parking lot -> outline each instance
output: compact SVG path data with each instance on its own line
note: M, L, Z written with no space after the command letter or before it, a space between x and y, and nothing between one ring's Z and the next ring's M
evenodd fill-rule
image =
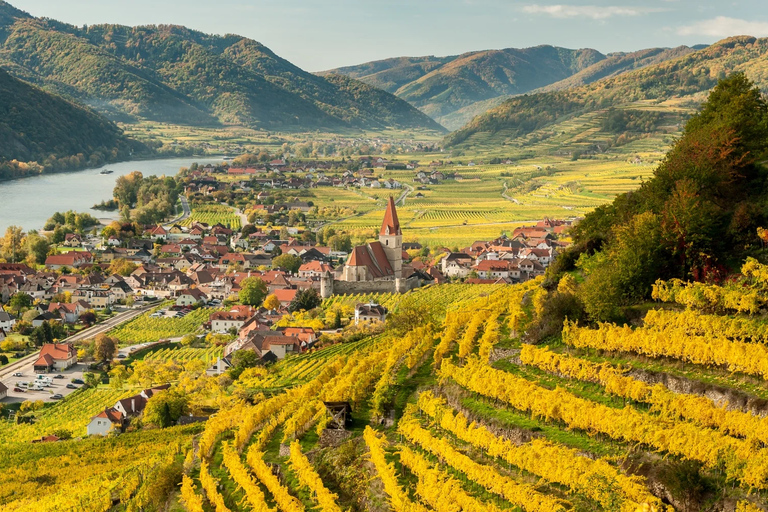
M23 392L13 391L17 386L17 382L24 381L31 383L35 381L36 375L33 369L34 360L31 361L15 371L14 373L19 373L23 376L5 375L2 381L8 388L7 398L1 401L7 403L22 402L26 400L30 400L34 401L41 400L48 402L56 401L51 397L56 394L60 394L66 396L76 390L75 389L67 388L67 384L72 384L72 379L78 379L83 380L83 373L87 372L87 365L79 363L68 369L60 372L53 372L48 374L44 374L52 379L52 385L40 391L30 390L26 390ZM57 374L65 378L56 378ZM78 389L82 384L75 384Z

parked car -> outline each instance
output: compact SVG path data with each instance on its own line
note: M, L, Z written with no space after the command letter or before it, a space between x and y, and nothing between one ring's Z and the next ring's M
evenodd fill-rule
M23 374L20 372L16 372L12 374L12 376L17 377L23 377Z
M61 374L58 374L53 377L55 379L64 379L65 377L65 376Z
M65 397L61 394L53 394L51 398L55 400L62 399Z
M13 390L14 392L23 393L27 391L19 387L14 387Z
M128 355L120 353L122 354L118 354L117 357L119 359L123 359L127 357L127 356Z
M71 382L75 384L84 384L84 381L81 379L72 379Z
M78 389L78 387L74 384L70 383L65 386L68 389Z

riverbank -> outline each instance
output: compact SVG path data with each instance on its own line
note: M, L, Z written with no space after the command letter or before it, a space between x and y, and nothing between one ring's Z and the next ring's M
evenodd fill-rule
M97 167L90 166L74 169L53 170L47 171L37 174L32 174L8 178L0 179L0 183L14 182L20 180L30 179L44 176L77 173L96 169L101 170L107 168L111 165L135 162L162 160L191 159L190 164L195 162L197 158L208 160L220 157L222 162L226 158L231 158L225 153L220 154L214 153L212 154L186 156L170 155L166 156L158 155L149 155L136 157L128 159L105 163Z
M20 226L26 231L42 228L47 220L57 211L62 212L73 210L80 212L91 212L92 206L112 197L115 181L120 177L139 170L144 176L175 176L182 167L189 167L194 161L202 165L222 163L223 156L218 157L191 157L146 159L107 164L101 167L68 172L45 174L19 179L0 182L0 233L4 233L7 227L13 225ZM119 211L109 212L98 211L98 219L107 223L119 219ZM101 175L100 171L106 168L112 170L113 174Z

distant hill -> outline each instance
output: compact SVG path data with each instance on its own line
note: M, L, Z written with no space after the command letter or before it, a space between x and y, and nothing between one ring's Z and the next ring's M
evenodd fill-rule
M121 120L147 119L182 124L240 124L257 128L291 130L342 130L350 128L376 129L385 128L444 130L437 123L402 100L350 79L324 78L303 71L256 41L234 35L220 36L208 35L178 26L129 27L116 25L77 27L47 19L34 18L0 0L0 62L11 74L64 96L77 100L114 119Z
M664 101L674 99L694 105L702 101L706 93L722 78L735 71L743 71L765 91L768 86L766 71L768 67L768 40L741 36L724 40L698 51L689 52L683 48L668 51L667 56L676 52L684 54L675 58L576 87L566 88L567 84L551 85L552 91L513 97L474 119L463 128L447 136L444 142L448 147L459 145L471 146L475 140L482 139L484 144L499 144L552 124L567 116L600 110L644 100ZM575 76L568 79L575 85L590 77L584 76L579 78ZM646 60L665 56L658 54L645 56ZM599 72L593 71L591 77L599 76Z
M671 49L655 48L629 53L616 53L605 55L593 49L573 50L545 45L531 48L481 51L446 57L405 57L389 59L341 68L327 72L347 75L388 91L408 101L449 129L459 129L474 117L496 106L509 97L541 90L553 90L569 88L677 57L695 51L687 47Z
M564 79L606 58L600 53L592 49L574 50L549 46L538 46L532 48L479 51L448 57L403 57L332 70L326 73L344 74L388 91L407 101L441 123L445 117L458 110L478 102L501 96L520 94Z
M132 152L147 149L135 142L127 139L116 125L85 108L48 93L17 79L0 68L0 180L51 170L74 169L90 164L97 165L105 162L128 158ZM18 162L37 162L38 165L19 164Z

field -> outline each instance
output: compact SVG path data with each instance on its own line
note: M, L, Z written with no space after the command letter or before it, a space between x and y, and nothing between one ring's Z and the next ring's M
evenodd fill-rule
M415 170L375 170L378 179L394 179L413 189L359 189L353 190L315 189L313 201L319 206L342 206L356 210L355 215L332 221L335 227L362 234L377 230L380 225L387 196L399 197L403 191L408 191L407 197L397 206L405 241L450 247L467 245L477 240L490 239L545 218L579 218L596 207L609 202L618 194L638 188L652 173L680 132L680 124L669 125L659 132L613 142L612 135L601 131L598 112L572 117L499 147L482 146L463 148L461 154L452 156L445 153L391 155L392 160L403 162L417 158L421 166ZM414 180L416 172L433 170L462 177L458 180L450 178L436 184L422 185ZM631 105L632 109L645 110L659 109L658 105L643 103ZM688 112L672 103L667 109L683 117ZM488 164L492 157L512 160L510 164ZM430 167L429 163L436 160L445 161L444 166Z
M159 341L161 339L182 337L187 334L193 333L199 329L203 323L207 321L213 310L202 308L192 311L183 318L151 318L150 315L157 311L167 308L172 303L165 303L110 331L108 335L118 337L121 346L126 346L143 343Z
M160 350L147 355L144 359L145 361L162 362L172 361L181 362L196 360L200 360L212 364L223 354L223 348L219 347L203 348L181 348L175 347Z
M190 216L179 224L184 226L188 226L195 222L205 223L211 226L219 224L234 230L239 230L241 226L241 217L234 212L233 208L224 205L216 204L208 205L194 205Z

